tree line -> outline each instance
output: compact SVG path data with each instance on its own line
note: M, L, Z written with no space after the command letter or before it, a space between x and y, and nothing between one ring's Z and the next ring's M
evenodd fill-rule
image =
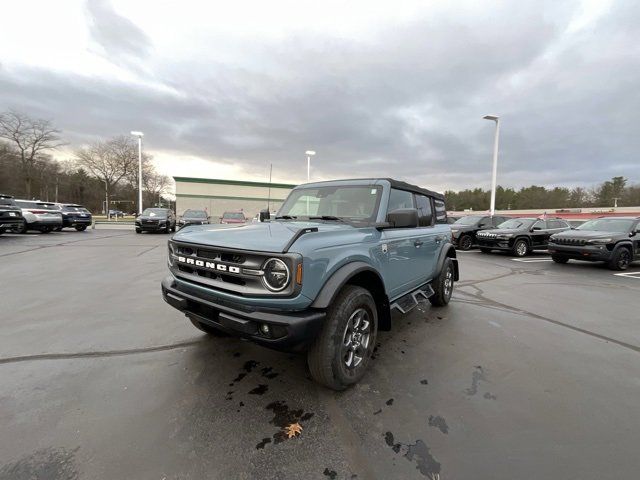
M12 195L19 198L82 204L94 212L101 212L106 200L110 209L117 209L129 212L137 212L138 164L138 147L136 139L126 136L119 136L104 140L99 140L74 150L72 157L65 161L59 161L53 158L52 153L66 145L59 130L49 120L35 119L20 112L9 111L0 113L0 193ZM157 205L161 200L163 194L169 193L172 182L170 178L155 171L150 154L142 154L143 202L145 206Z
M548 188L534 185L517 190L500 186L496 187L496 209L502 210L580 208L589 207L640 206L640 185L628 185L628 180L620 175L589 189L580 187L576 187L571 189L563 187ZM449 210L461 211L467 209L478 211L488 210L490 205L490 191L478 188L455 191L445 191L446 203Z

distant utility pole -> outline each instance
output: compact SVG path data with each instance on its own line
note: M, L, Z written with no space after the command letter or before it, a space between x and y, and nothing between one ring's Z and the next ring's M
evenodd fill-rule
M493 157L492 180L491 200L490 205L490 215L493 216L495 212L495 202L496 190L497 170L498 154L499 136L499 117L495 115L487 115L482 118L488 120L495 121L496 128L495 129L494 146Z
M272 162L270 165L269 178L268 197L268 202L267 209L270 213L271 210L270 205L270 196L272 177Z
M614 202L614 208L617 208L618 207L617 202L618 199L620 199L620 197L615 197L613 198Z

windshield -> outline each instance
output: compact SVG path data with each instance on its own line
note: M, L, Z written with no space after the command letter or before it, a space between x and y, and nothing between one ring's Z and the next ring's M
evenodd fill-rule
M206 218L206 214L204 211L190 210L186 210L183 215L184 217L199 218Z
M605 219L599 219L588 221L576 228L577 230L611 232L629 232L635 220L629 219L603 218Z
M232 219L245 220L244 214L242 213L229 212L225 212L223 215L223 219Z
M167 214L165 209L157 208L146 208L142 213L142 215L149 216L166 216Z
M377 213L382 187L378 186L327 186L325 187L303 188L293 190L279 211L277 217L333 217L364 221L374 221Z
M472 225L476 223L485 217L479 216L466 216L460 218L454 222L454 225Z
M9 197L0 197L0 205L14 205L13 199Z
M527 228L531 226L536 220L530 219L511 219L499 224L497 228L504 229L514 229Z

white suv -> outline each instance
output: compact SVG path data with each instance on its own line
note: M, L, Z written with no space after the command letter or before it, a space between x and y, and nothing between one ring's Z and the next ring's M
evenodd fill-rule
M63 221L61 212L57 210L54 203L38 201L21 200L15 199L16 205L22 209L22 214L24 218L24 222L22 228L17 229L18 233L25 233L29 230L37 230L43 233L48 233L55 229L63 227Z

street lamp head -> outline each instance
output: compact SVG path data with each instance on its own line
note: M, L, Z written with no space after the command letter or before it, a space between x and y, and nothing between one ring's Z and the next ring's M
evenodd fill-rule
M307 155L312 156L316 154L316 152L311 150L308 150L304 153Z
M137 131L131 131L130 134L134 136L141 137L145 136L144 135L143 132Z
M484 119L496 121L498 121L499 117L500 116L492 115L487 115L482 118Z

